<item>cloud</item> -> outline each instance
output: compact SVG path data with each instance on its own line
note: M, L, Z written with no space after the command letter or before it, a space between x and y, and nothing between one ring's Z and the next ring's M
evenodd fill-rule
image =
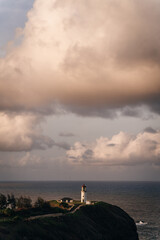
M75 1L55 0L50 0L46 1L36 0L33 7L28 14L28 20L24 28L20 31L22 35L20 36L21 42L18 46L11 45L5 58L0 58L0 70L1 74L0 85L0 110L17 111L26 111L39 112L45 114L55 113L61 107L74 113L86 116L91 116L116 117L115 110L119 109L123 114L123 109L127 106L136 106L147 105L153 112L160 113L160 71L159 67L160 59L160 44L159 40L160 36L158 23L160 20L160 2L157 0L152 1L148 0L143 0L139 2L134 0L128 1L124 0L116 1L101 0L100 4L98 0L89 1L79 0ZM125 110L124 114L139 116L139 113L129 110Z
M66 152L69 162L73 164L103 165L113 166L118 165L131 165L144 164L146 163L158 165L160 164L160 131L155 131L153 135L153 131L145 131L140 133L136 135L131 135L121 131L118 135L114 135L111 139L104 137L97 138L95 142L91 143L86 143L76 142L72 148Z
M75 135L73 133L69 132L62 132L58 135L61 137L74 137Z
M11 114L13 115L8 115L4 113L0 113L0 126L1 124L0 133L0 151L28 151L34 149L39 149L43 150L47 148L51 148L55 143L52 139L48 137L43 135L40 133L40 129L38 127L40 119L38 117L31 114L17 115ZM37 128L35 127L37 124Z
M0 113L0 127L1 125L0 132L0 151L5 151L3 152L10 151L17 152L26 151L30 151L34 149L47 150L45 149L51 148L54 146L68 150L71 146L65 142L56 142L51 138L42 134L41 131L40 124L42 120L42 116L37 116L30 114L17 115L11 114L13 115L8 115L4 113Z
M33 155L32 155L28 152L18 160L17 166L23 167L28 166L34 167L40 164L41 164L42 160L39 156Z
M160 113L160 44L159 40L160 36L159 28L157 24L160 20L160 2L156 0L129 1L123 0L101 0L100 4L98 0L87 1L81 0L74 1L56 0L35 0L33 7L28 13L28 19L23 29L17 28L15 39L8 44L6 57L0 58L0 121L1 125L0 134L0 151L30 151L34 149L46 149L55 146L68 150L71 146L65 142L57 142L41 133L40 124L42 118L50 114L58 114L71 112L83 116L114 118L122 115L142 117L142 108L150 109L151 112ZM93 154L93 149L88 148L84 153L84 159L90 159ZM110 150L119 147L114 143L108 143Z
M151 127L148 127L144 129L144 132L153 133L151 134L156 134L158 132L156 130Z
M63 149L68 150L70 149L70 145L68 143L64 142L59 142L55 143L55 145L56 146Z
M33 169L38 168L42 166L44 165L42 164L46 164L46 159L42 156L40 156L30 152L1 152L0 159L0 168L3 173L4 168L5 169L14 169L18 168L27 167Z

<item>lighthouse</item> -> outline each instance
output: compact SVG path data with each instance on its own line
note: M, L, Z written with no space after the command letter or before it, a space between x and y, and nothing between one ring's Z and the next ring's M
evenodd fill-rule
M82 203L86 203L87 199L86 185L84 183L81 188L81 201Z

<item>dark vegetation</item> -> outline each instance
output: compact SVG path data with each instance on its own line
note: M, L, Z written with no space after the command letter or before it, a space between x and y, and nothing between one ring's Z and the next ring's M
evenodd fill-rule
M39 196L33 205L30 197L22 196L18 197L20 198L15 198L14 194L9 195L9 194L6 196L2 194L0 194L0 223L6 222L5 223L13 222L22 221L32 216L55 213L64 213L67 211L64 206L60 206L60 204L56 201L54 201L56 202L51 204L50 202L46 201L40 197Z
M14 221L0 222L0 240L72 240L134 240L138 240L138 238L136 226L132 218L128 214L118 207L106 203L100 202L93 205L83 206L73 214L72 213L66 214L60 217L54 217L41 218L30 221L17 217ZM42 210L44 202L40 199L39 198L31 209L27 208L20 211L21 213L25 213L22 211L33 211L33 209L37 209ZM62 211L60 207L56 206L56 208ZM53 207L50 207L50 211L53 208ZM53 200L51 204L54 204Z
M25 209L32 208L32 201L30 197L22 196L18 197L20 198L14 198L16 197L12 194L8 194L6 197L4 194L0 194L0 209L4 209L9 208L7 209L12 209L12 210L16 208L23 209L21 208ZM34 204L35 209L36 208L41 207L49 207L49 203L45 201L45 200L40 197L39 196Z

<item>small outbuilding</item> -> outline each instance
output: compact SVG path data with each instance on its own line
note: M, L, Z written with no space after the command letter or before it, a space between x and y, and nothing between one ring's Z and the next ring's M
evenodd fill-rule
M73 199L68 197L65 197L60 200L61 204L62 202L69 203L73 203Z

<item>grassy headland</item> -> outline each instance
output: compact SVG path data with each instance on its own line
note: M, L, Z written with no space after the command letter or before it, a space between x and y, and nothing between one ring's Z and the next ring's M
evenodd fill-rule
M27 220L29 215L24 214L24 209L19 211L18 215L14 216L10 221L1 221L0 226L0 240L72 240L70 239L77 240L138 240L137 230L134 221L128 214L118 207L102 202L95 203L94 205L86 205L81 206L78 210L73 213L68 210L55 201L52 200L50 210L48 208L48 213L55 212L66 213L59 217L45 217L39 218L32 220ZM38 213L32 207L30 210L30 216L33 216L33 213ZM43 214L44 210L39 208L38 215Z

